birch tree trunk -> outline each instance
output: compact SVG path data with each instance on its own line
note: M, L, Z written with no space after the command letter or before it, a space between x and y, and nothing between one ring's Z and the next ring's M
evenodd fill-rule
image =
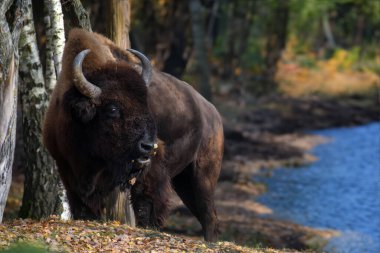
M44 0L45 12L46 36L47 38L46 55L50 55L50 58L46 58L45 87L48 95L50 95L56 84L58 78L61 71L61 63L65 42L65 36L64 23L61 2L58 0ZM71 219L71 211L70 213L66 192L61 181L59 177L58 178L59 183L57 186L59 195L60 203L62 207L60 214L61 219L66 220ZM55 166L54 170L57 171L56 166Z
M72 27L79 27L91 31L91 25L89 15L83 7L80 0L70 0L72 1L61 0L62 10L64 14L63 19L63 23L58 19L59 25L53 25L51 22L50 16L51 15L47 14L45 19L47 28L53 29L58 26L61 28L58 30L62 32L62 24L67 23L65 31L65 35ZM67 198L66 191L63 185L60 181L60 198L62 203L63 211L61 214L61 219L66 220L71 219L71 214ZM51 91L55 85L56 77L53 73L54 73L53 62L51 61L46 63L47 70L50 74L49 76L47 72L45 80L49 81L44 86ZM46 51L51 56L55 54L51 52L54 50L54 44L49 39L49 50ZM59 36L61 44L64 45L64 34L60 32ZM54 33L50 33L49 36L54 36Z
M130 22L130 0L108 0L108 16L107 29L109 38L116 43L116 45L124 49L130 48L129 32ZM117 220L122 223L126 223L134 228L136 225L136 221L134 212L131 201L130 190L128 189L124 192L117 188L110 194L107 199L105 214L105 218L109 220Z
M61 70L61 61L63 53L65 41L64 24L61 4L59 0L44 0L45 9L46 13L45 17L47 42L46 49L46 61L47 67L46 74L47 78L51 78L46 85L48 88L49 94L53 89L56 83L56 79L57 79ZM50 72L54 69L54 74ZM51 59L54 59L52 64ZM50 65L53 64L54 68ZM53 79L55 75L55 80Z
M25 25L22 30L19 43L20 57L20 68L19 72L20 80L19 94L21 98L24 144L26 160L24 191L22 206L20 212L20 217L25 218L39 218L46 217L52 214L58 214L61 206L61 202L58 196L60 191L58 185L60 181L55 165L54 161L42 144L41 141L41 128L43 116L47 107L48 95L45 88L45 83L37 46L36 35L33 21L32 4L31 0L26 0L27 4L27 9L25 21Z
M45 15L44 20L46 32L46 39L47 37L45 52L45 87L48 94L51 94L56 84L57 80L57 78L54 67L54 59L53 61L54 53L54 46L53 42L51 38L53 36L52 31L53 30L50 17L49 12L47 9L48 7L46 3L47 1L45 0L44 5L44 13Z
M15 19L12 32L6 19L5 14L9 9L12 4L13 0L3 0L0 4L0 89L0 223L2 220L5 206L12 178L12 168L14 153L15 143L17 108L17 95L18 73L18 52L17 48L21 26L23 21L23 8L25 5L24 1L20 1L16 2Z
M198 83L200 92L207 100L211 101L212 96L211 92L211 88L209 82L209 66L207 60L207 54L205 42L205 38L204 23L202 17L202 7L199 0L190 0L189 4L191 15L192 24L192 29L194 48L193 67L192 74L194 74Z

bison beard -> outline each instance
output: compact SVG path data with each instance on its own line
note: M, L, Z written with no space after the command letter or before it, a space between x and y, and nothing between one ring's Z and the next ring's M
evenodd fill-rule
M45 145L56 161L60 175L67 191L70 207L75 219L100 219L104 216L103 212L106 197L116 186L131 187L132 200L139 227L162 228L169 209L169 198L173 189L201 223L206 241L213 241L217 239L217 219L213 197L221 166L223 146L223 131L221 118L215 108L201 96L189 85L167 74L151 69L150 64L146 57L134 50L128 52L117 47L109 40L98 34L75 29L70 32L65 48L62 63L62 71L50 101L43 128L43 138ZM131 178L138 178L133 187L128 183Z

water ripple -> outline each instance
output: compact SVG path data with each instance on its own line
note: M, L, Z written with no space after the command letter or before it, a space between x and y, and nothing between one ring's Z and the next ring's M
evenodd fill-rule
M259 198L259 201L273 209L276 217L297 222L311 227L337 229L343 232L341 237L332 240L326 248L327 252L352 253L361 252L376 253L380 252L380 123L374 123L364 126L349 128L330 129L312 133L332 138L331 142L317 147L311 152L320 159L309 166L299 169L282 169L276 170L271 178L263 179L268 185L269 189L268 193Z

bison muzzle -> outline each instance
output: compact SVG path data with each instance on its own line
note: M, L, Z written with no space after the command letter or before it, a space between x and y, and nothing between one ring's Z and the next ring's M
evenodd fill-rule
M63 55L61 74L51 97L43 128L43 139L45 145L57 163L59 173L66 189L70 206L74 219L102 219L106 197L117 187L130 187L138 226L158 228L162 227L169 210L169 198L173 189L202 225L205 239L214 242L217 238L217 218L214 203L214 191L220 172L223 148L223 131L221 118L214 106L207 101L189 85L168 74L153 69L148 59L136 50L124 50L117 47L108 39L98 34L78 29L70 31Z

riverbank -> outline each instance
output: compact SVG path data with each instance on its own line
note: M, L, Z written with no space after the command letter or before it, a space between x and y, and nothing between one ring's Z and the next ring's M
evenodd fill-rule
M316 158L308 153L314 146L329 140L315 136L296 133L292 134L274 135L267 133L255 138L244 137L245 142L236 139L236 135L233 139L226 137L226 154L215 196L221 234L220 239L251 247L268 247L280 249L286 248L303 251L308 250L319 250L324 247L328 240L340 234L336 231L315 229L285 221L281 221L263 217L263 215L271 214L272 210L266 206L259 203L255 200L266 191L266 186L255 181L256 177L265 173L271 174L273 169L286 166L291 167L298 166L315 161ZM166 228L167 232L189 236L201 239L201 228L195 218L190 214L177 197L173 196L173 210Z
M273 210L255 201L257 197L266 192L266 186L255 182L255 178L262 173L271 174L273 169L281 167L288 167L292 168L313 162L317 159L308 152L317 145L328 142L328 139L304 133L309 130L343 126L359 125L379 120L380 108L376 100L358 97L347 97L343 99L323 99L318 97L302 98L304 99L275 96L258 99L247 99L243 101L218 97L215 103L223 115L225 122L225 153L222 171L216 193L216 203L219 216L222 239L235 242L242 245L254 246L259 245L277 248L288 248L300 250L313 249L319 251L330 238L339 235L338 231L324 230L318 230L288 222L262 218L262 214L270 214ZM167 231L200 238L200 227L197 222L186 210L177 199L174 203L174 208L167 227Z

